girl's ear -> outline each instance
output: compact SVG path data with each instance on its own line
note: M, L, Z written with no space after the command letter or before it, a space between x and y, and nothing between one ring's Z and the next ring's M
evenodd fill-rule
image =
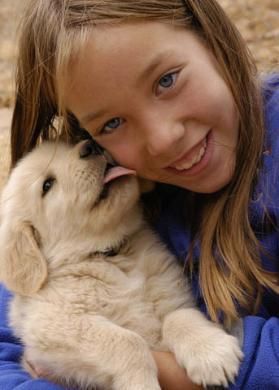
M1 250L0 267L0 278L10 290L19 294L29 296L35 293L40 289L47 278L47 263L40 250L36 240L34 228L28 223L20 223L13 229L9 226L2 224L0 231L0 246Z
M155 185L156 184L152 181L147 179L139 178L138 179L140 191L141 193L145 193L150 192L154 189Z

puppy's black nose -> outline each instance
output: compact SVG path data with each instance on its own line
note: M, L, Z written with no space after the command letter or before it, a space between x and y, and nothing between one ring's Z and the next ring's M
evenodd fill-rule
M97 143L92 140L88 140L85 142L83 142L80 148L79 153L80 158L84 159L85 158L96 155L101 155L103 154L103 150Z

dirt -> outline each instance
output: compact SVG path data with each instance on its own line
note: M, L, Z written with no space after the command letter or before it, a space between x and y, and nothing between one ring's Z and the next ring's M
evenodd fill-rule
M237 25L247 42L258 63L260 70L267 70L279 68L279 0L218 0ZM0 35L1 39L0 44L0 107L7 107L13 104L14 68L16 53L16 30L19 18L22 12L27 0L0 0Z
M0 76L0 106L5 107L12 105L13 90L14 85L13 81L14 77L14 73L16 53L16 46L17 36L16 32L19 19L23 9L26 0L0 0Z
M257 64L260 71L279 70L279 0L218 0L235 23L246 40L251 51L256 59ZM0 0L0 104L0 188L6 174L9 159L8 140L8 131L11 115L11 110L13 103L14 80L17 36L16 32L19 19L27 0ZM3 106L9 108L9 110L2 110Z
M245 39L250 49L256 60L260 71L274 71L279 69L279 0L219 0L221 4L235 23Z
M7 176L10 158L9 141L9 131L8 131L11 119L11 109L6 108L2 108L1 110L0 108L0 191Z

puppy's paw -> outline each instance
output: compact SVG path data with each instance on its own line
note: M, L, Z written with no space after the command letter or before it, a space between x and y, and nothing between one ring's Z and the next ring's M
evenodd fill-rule
M210 385L219 385L227 387L231 381L233 382L238 372L240 362L243 357L243 354L236 338L226 333L220 329L216 329L216 331L207 338L202 338L192 345L190 349L186 347L183 354L182 347L177 359L185 368L189 377L194 383L205 386Z

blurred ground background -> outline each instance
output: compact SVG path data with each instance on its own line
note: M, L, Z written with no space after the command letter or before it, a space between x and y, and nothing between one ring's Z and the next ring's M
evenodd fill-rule
M247 42L252 52L256 59L260 71L279 70L279 0L218 0L225 9L237 26ZM9 147L8 136L11 117L11 110L13 105L14 73L14 67L16 55L16 29L19 18L22 13L26 0L0 0L0 190L7 173L7 169L9 161Z

